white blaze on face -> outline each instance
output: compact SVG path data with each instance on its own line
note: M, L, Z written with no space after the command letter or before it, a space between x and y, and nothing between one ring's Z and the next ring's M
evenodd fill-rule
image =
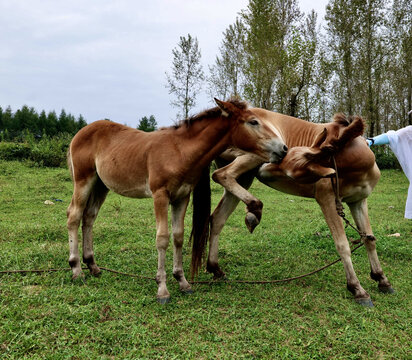
M268 122L266 124L276 135L279 139L279 141L282 141L284 145L284 141L279 131L272 123Z

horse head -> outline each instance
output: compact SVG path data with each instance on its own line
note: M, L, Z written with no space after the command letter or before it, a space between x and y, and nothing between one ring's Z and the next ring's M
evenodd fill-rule
M355 138L362 135L364 131L365 124L362 118L356 117L347 119L343 114L336 114L334 117L334 122L325 127L316 137L311 146L299 146L291 148L283 160L279 165L273 164L266 164L261 169L262 175L269 174L274 174L279 171L281 171L291 178L300 183L314 183L323 178L329 178L334 176L336 172L332 165L331 158L337 154L351 141Z
M237 100L221 101L215 98L217 104L221 111L222 118L230 120L236 128L232 128L232 144L240 149L259 155L265 162L278 163L284 158L288 150L286 145L280 135L278 134L253 112L248 107L246 103Z

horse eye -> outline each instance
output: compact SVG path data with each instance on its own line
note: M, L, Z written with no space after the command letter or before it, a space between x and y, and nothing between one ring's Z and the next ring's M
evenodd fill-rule
M253 126L259 125L259 122L256 120L252 120L248 121L248 125L249 124Z

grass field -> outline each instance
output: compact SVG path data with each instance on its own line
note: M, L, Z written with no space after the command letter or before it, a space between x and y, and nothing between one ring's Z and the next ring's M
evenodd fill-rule
M311 359L412 359L411 345L412 339L412 222L403 218L408 182L402 171L386 170L369 201L370 214L382 266L397 293L389 296L379 293L375 282L369 278L369 264L363 247L353 255L354 267L363 286L370 294L376 307L364 308L356 304L347 290L343 268L341 263L304 280L278 285L246 285L219 283L211 285L194 285L194 295L182 296L172 276L172 249L170 245L167 257L168 285L173 302L163 307L156 302L157 284L152 281L131 278L104 272L100 278L86 277L86 285L72 284L70 272L0 275L0 359ZM240 205L228 222L222 234L220 248L220 264L230 279L274 279L297 275L318 268L338 256L319 207L313 200L284 195L256 182L251 191L265 202L262 223L251 236L244 225L244 208ZM68 253L65 212L71 197L72 184L67 169L33 168L17 162L0 162L0 270L67 267ZM95 224L95 251L98 264L122 271L153 277L156 272L155 223L151 199L135 200L121 197L110 193ZM213 184L213 205L217 203L223 191ZM62 199L54 205L45 205L44 200ZM190 256L186 247L184 261L187 270ZM186 221L186 240L190 229L190 213ZM201 273L199 279L211 279L209 274ZM355 232L349 229L348 236L356 238ZM400 233L401 237L389 237L394 233Z

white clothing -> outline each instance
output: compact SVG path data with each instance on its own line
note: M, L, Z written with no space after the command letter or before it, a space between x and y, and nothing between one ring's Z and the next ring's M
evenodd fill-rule
M389 146L396 156L402 168L410 183L408 193L405 210L405 218L412 219L412 125L396 131L391 130L387 132L389 139Z

